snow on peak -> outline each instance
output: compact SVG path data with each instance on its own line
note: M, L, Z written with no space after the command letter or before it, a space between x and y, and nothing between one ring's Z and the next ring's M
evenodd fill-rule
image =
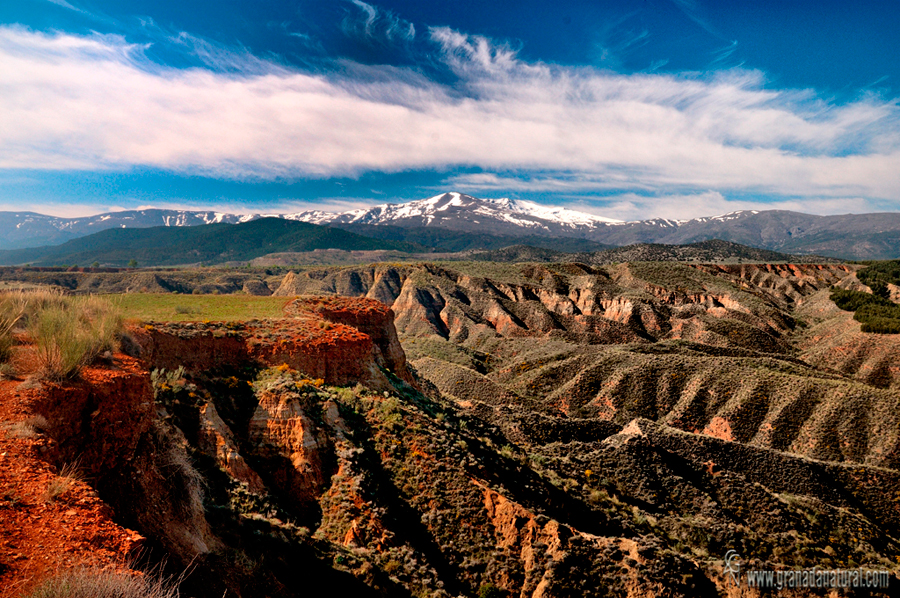
M292 213L271 214L257 213L231 213L210 211L164 210L145 210L101 215L88 221L89 225L103 223L120 225L123 221L141 226L188 226L217 223L243 223L265 217L275 217L321 225L336 224L367 224L372 225L389 224L399 221L417 220L426 226L460 220L482 223L491 220L503 222L527 229L543 229L549 231L551 226L573 228L585 227L591 228L601 225L622 224L622 221L556 206L550 206L531 201L506 198L477 198L458 192L446 192L428 198L401 203L389 203L337 213L320 210L310 210ZM76 220L66 220L54 225L59 229L74 226Z
M546 222L570 227L620 223L620 221L556 206L546 206L534 202L507 198L491 199L480 199L457 192L447 192L424 199L397 204L387 203L337 214L318 211L310 211L287 215L283 217L320 224L334 222L368 224L382 224L410 218L422 218L426 224L449 217L449 212L490 217L528 228L546 228Z
M515 200L507 198L485 200L496 204L513 212L530 215L539 218L567 225L591 225L601 223L620 223L620 220L598 216L557 206L548 206L525 200Z
M754 215L760 213L756 210L739 210L716 216L709 218L709 220L727 221L751 215Z

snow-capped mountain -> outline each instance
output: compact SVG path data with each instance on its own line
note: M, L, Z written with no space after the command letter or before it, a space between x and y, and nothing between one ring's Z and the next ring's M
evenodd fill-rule
M318 210L284 214L270 213L236 214L219 212L152 209L115 212L79 218L63 218L28 212L0 212L0 249L7 249L59 244L68 240L110 228L143 228L157 226L191 226L214 223L241 223L264 217L278 217L323 225L389 225L405 227L433 226L463 231L480 231L515 235L526 234L571 236L583 229L588 230L599 224L614 223L618 221L560 207L546 206L527 201L507 199L481 199L458 193L446 193L431 198L396 204L387 204L340 213L327 212Z
M620 246L641 243L683 244L712 239L720 239L760 248L797 253L817 252L828 255L879 256L895 257L900 248L900 214L892 213L831 216L816 216L785 211L739 211L717 216L681 220L661 219L625 222L564 208L511 199L483 199L453 192L404 203L387 203L368 208L339 213L312 211L282 214L237 214L207 211L164 210L154 209L117 212L81 218L61 218L26 212L0 212L0 250L53 245L110 228L142 228L156 226L193 226L214 223L241 223L264 217L276 217L341 228L366 236L437 246L449 236L468 236L467 248L478 245L478 238L493 238L493 243L534 243L536 238L566 238L568 247L576 246L583 240L598 244Z
M383 204L366 209L360 209L334 215L319 211L288 214L283 217L319 224L389 225L406 227L435 226L467 231L476 228L483 231L485 226L494 229L512 227L521 234L523 228L531 234L552 233L553 229L561 227L575 230L585 227L592 228L599 224L612 224L620 221L553 206L544 206L533 202L509 199L481 199L455 192L450 192L425 199L399 204Z

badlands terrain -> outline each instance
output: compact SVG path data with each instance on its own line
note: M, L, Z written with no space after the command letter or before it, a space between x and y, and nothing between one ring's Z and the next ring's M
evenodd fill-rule
M734 587L722 564L728 550L737 550L744 567L757 569L856 568L890 570L895 593L900 573L900 336L862 333L859 322L829 299L833 288L868 291L855 274L863 266L846 264L514 263L474 261L280 269L84 271L3 269L0 283L59 288L72 295L108 292L176 301L150 318L131 312L120 347L64 381L40 380L31 340L20 330L0 385L0 585L9 596L26 595L59 569L81 564L156 567L180 577L182 596L458 596L542 598L569 596L757 596L758 590ZM201 310L212 294L270 302L277 312L217 320ZM50 483L73 478L70 488L47 494ZM827 590L785 590L783 595L829 595Z

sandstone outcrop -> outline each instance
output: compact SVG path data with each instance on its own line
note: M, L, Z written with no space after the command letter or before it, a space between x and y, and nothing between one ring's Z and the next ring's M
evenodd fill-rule
M146 362L171 370L181 366L193 371L228 368L237 369L251 365L287 365L315 379L319 377L330 384L342 385L359 383L384 389L390 386L380 368L385 368L410 383L414 381L406 366L406 359L393 325L393 312L375 300L333 298L318 303L308 300L297 300L287 304L285 319L243 323L199 322L150 324L132 331Z
M314 299L297 299L288 303L284 309L287 315L297 318L307 318L312 315L331 323L354 328L371 338L376 362L379 366L390 370L409 383L414 383L406 367L406 357L396 333L394 311L381 302L374 300L350 300L346 298L318 298Z

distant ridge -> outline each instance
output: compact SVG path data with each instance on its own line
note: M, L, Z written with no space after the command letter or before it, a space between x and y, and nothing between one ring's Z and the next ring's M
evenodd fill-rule
M181 227L220 223L234 224L256 219L259 215L252 216L212 212L156 209L113 212L77 218L67 218L44 215L32 212L0 212L0 249L12 249L58 245L70 240L113 228L148 228L162 226Z
M828 257L785 254L715 239L685 245L639 244L591 252L568 253L521 245L495 250L469 253L469 259L480 261L519 262L579 262L589 264L604 264L614 262L693 262L716 263L735 262L758 263L799 262L838 263L842 260Z
M318 249L367 250L388 249L402 251L416 250L415 246L405 243L372 239L339 229L276 218L261 218L250 222L235 224L218 223L202 226L109 229L56 246L0 251L0 265L32 264L36 266L71 265L88 265L98 261L101 265L123 266L135 259L139 265L181 265L207 263L242 262L271 253L312 251Z

